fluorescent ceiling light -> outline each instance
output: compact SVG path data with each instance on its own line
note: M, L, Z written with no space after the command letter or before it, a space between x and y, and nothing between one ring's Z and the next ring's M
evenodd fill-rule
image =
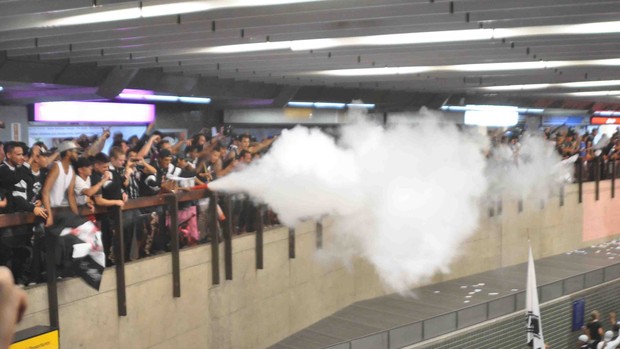
M510 110L516 108L517 112L521 113L532 114L542 114L546 110L539 108L518 108L513 106L509 106L483 105L474 105L458 106L454 106L444 105L439 108L444 111L461 112L469 111L474 110L487 110L493 111L497 110L501 111Z
M285 42L270 42L254 43L235 45L220 46L207 48L197 50L192 53L235 53L248 52L265 51L287 49L290 47L290 41Z
M309 108L313 107L315 103L311 102L300 102L290 101L292 102L288 102L288 106L290 107Z
M294 101L290 101L287 105L288 107L305 108L331 109L343 109L346 107L353 109L371 109L375 107L375 104L355 103L349 103L349 104L333 102L312 102Z
M153 94L152 91L139 90L125 89L116 98L121 99L138 101L161 102L179 102L183 103L204 104L208 104L212 101L211 98L203 97L180 96L160 95Z
M616 116L620 116L620 111L596 111L592 114L602 116L611 116L615 117Z
M574 96L584 97L601 96L620 96L620 90L610 90L606 91L593 91L577 92L567 93L567 95Z
M183 103L203 104L208 104L211 102L211 98L195 97L179 97L179 101Z
M314 105L315 108L326 109L342 109L346 107L346 104L344 103L340 103L320 102L315 102Z
M313 72L313 74L327 75L336 76L370 76L393 75L400 75L415 74L425 72L433 71L435 67L427 66L419 66L417 67L395 67L373 68L346 69L332 70Z
M290 48L292 51L325 49L336 47L369 46L404 45L435 43L460 41L458 42L486 40L493 38L493 29L473 29L469 30L459 30L428 32L404 33L354 37L315 39L291 41Z
M144 100L151 101L171 102L175 102L179 101L179 97L177 96L157 95L145 95L143 96Z
M58 18L45 21L37 27L60 26L64 26L97 23L153 17L175 15L190 13L207 11L227 8L269 6L298 3L325 1L327 0L264 0L258 1L236 0L215 0L207 1L204 0L200 1L180 1L171 3L155 4L149 5L148 2L137 2L130 8L118 9L113 9L115 5L102 5L83 10L69 11L51 13L49 14ZM72 12L77 13L74 15L64 15Z
M100 11L78 15L64 17L44 22L43 27L66 26L97 23L125 20L136 19L141 17L141 12L139 7L133 8L116 10Z
M484 90L495 91L508 91L529 90L533 90L551 88L586 88L591 87L614 86L620 86L620 80L603 80L601 81L582 81L562 83L550 83L534 84L514 85L510 85L494 86L480 87Z
M502 71L548 69L561 67L582 66L620 66L620 59L602 59L598 60L551 61L517 62L493 63L468 64L439 66L421 66L399 67L373 68L345 69L308 72L307 74L313 74L333 76L353 76L395 75L414 74L424 72L446 71L467 72Z
M514 85L494 86L482 87L481 89L493 91L505 91L526 90L531 90L544 89L549 87L553 85L553 84L548 83L544 83L542 84L532 84Z
M219 46L208 48L198 52L206 53L251 52L270 50L282 50L289 49L294 51L327 49L336 47L406 45L452 42L462 42L537 36L574 35L616 33L620 33L620 21L612 21L610 22L598 22L578 24L522 27L517 28L475 29L406 33L336 38L325 38L301 40L275 42L270 46L250 45L246 44Z
M561 87L579 88L592 87L612 86L616 86L620 85L620 80L606 80L602 81L590 81L574 82L555 84Z
M1 93L4 89L1 85L0 87L0 91Z
M347 107L351 109L371 109L375 108L375 104L359 103L351 103L347 104Z
M620 32L620 21L612 21L608 22L598 22L578 24L559 25L537 26L514 28L499 28L494 31L495 38L509 38L548 35L575 35L596 34L615 33Z
M536 108L519 108L516 110L520 113L527 114L543 114L545 110L544 109Z

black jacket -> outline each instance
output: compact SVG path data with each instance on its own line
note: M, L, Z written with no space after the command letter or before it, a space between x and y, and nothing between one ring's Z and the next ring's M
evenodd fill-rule
M31 212L34 210L35 192L34 188L35 180L30 169L25 166L13 167L5 161L0 166L0 191L8 200L8 204L4 211L5 213L12 212Z

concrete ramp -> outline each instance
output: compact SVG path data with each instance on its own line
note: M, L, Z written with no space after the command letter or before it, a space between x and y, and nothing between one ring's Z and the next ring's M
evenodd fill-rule
M523 263L411 290L414 296L389 295L355 303L318 322L270 347L270 349L314 349L318 348L341 349L384 349L401 348L421 342L493 319L523 310L525 305L525 291L527 264ZM620 243L614 241L607 243L546 258L535 261L540 302L546 302L615 280L620 278Z

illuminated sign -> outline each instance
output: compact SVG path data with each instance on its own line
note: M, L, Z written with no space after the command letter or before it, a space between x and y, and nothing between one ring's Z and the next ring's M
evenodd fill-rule
M146 124L155 121L155 105L149 104L113 103L89 102L44 102L34 104L34 116L33 121L39 122L62 123L90 123L121 124Z
M507 106L477 105L467 105L464 115L464 122L466 125L493 126L499 127L504 126L512 126L518 123L519 115L517 107Z
M591 118L591 124L594 125L616 125L620 124L620 117L600 117L596 116Z

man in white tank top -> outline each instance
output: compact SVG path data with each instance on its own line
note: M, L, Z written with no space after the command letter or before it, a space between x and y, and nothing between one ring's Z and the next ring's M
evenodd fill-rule
M71 164L78 159L78 147L73 141L63 141L58 148L60 155L60 160L55 162L52 166L45 182L42 193L43 205L47 209L48 215L46 223L46 227L53 225L53 214L51 208L63 206L69 206L74 213L78 214L77 206L74 192L75 178L75 174Z

